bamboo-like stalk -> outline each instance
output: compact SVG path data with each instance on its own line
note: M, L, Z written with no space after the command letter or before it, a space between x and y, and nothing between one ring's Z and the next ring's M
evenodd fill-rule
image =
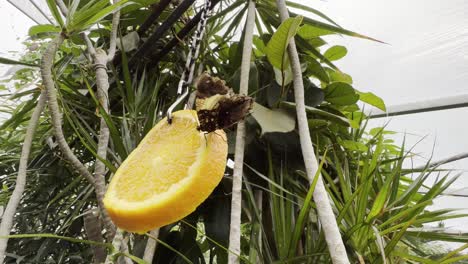
M240 231L241 219L242 183L243 169L245 142L245 123L243 120L238 123L237 129L235 151L235 160L233 176L233 181L231 205L230 230L229 241L229 248L228 263L231 264L239 263L241 229ZM248 88L250 65L251 55L252 51L253 31L255 23L255 2L250 0L248 6L248 11L246 23L241 65L240 82L240 89L239 93L245 95L248 93Z
M295 100L301 147L307 175L309 182L312 183L319 168L310 136L307 117L305 108L304 93L304 88L301 67L294 39L290 40L288 49L293 75L293 80ZM330 202L327 191L325 189L321 174L319 174L316 186L313 195L322 228L333 264L345 264L349 263L348 257L342 239ZM290 17L284 0L276 0L281 20L283 21Z
M13 224L13 219L25 188L26 182L28 160L32 144L32 141L42 112L46 101L46 97L45 90L43 90L40 95L39 99L30 119L23 144L15 187L2 216L2 220L0 226L0 237L7 236L9 235ZM0 263L3 263L8 242L8 238L0 238Z
M144 253L143 260L144 260L148 263L152 263L153 259L157 244L157 240L154 238L158 238L159 234L159 228L153 230L151 230L150 235L153 237L148 237L147 242Z

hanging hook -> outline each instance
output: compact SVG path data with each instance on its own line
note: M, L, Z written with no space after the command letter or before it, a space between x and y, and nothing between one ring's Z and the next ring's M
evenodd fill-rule
M187 85L183 94L180 94L174 103L168 108L167 115L167 120L170 125L172 122L172 113L175 107L181 103L189 93L189 89L188 85Z
M205 0L205 3L201 11L200 21L197 26L197 28L192 39L191 46L188 53L184 71L183 72L179 81L177 93L178 97L174 103L168 108L167 115L167 121L170 125L172 122L172 113L176 106L180 104L189 94L189 86L192 82L195 66L195 62L199 54L200 45L202 37L205 31L206 24L209 8L211 4L209 0Z

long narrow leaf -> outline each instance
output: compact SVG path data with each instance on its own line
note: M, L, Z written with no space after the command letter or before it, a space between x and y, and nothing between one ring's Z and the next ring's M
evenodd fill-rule
M6 58L0 57L0 64L15 65L21 65L33 67L39 67L40 65L28 63L14 60Z
M56 4L54 0L47 0L47 4L51 12L51 13L55 19L58 24L63 28L64 26L65 25L61 15Z
M328 21L336 26L341 28L338 24L329 17L324 14L316 9L312 8L309 6L303 5L299 3L296 2L286 1L286 4L291 7L307 11L316 15Z
M80 243L92 245L96 246L100 246L108 248L112 248L112 245L109 243L105 243L88 240L78 239L70 237L62 236L54 234L42 233L40 234L21 234L5 236L0 236L0 238L10 238L14 239L19 238L50 238L64 240L76 243Z
M316 172L312 183L310 186L302 207L299 213L299 215L295 225L292 237L292 241L289 243L289 247L288 256L290 258L296 255L297 247L300 238L305 224L306 217L309 215L310 205L314 191L324 163L326 159L322 159ZM324 156L326 156L327 150L325 150Z

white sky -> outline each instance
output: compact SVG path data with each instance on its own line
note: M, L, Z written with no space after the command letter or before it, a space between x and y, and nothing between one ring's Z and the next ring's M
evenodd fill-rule
M10 4L4 0L0 4L0 29L2 33L2 38L0 42L0 52L1 56L8 56L7 52L12 51L17 51L25 47L18 40L23 40L27 34L29 27L35 24L35 23L24 15Z
M345 28L373 37L388 43L388 45L347 37L336 37L329 41L333 44L345 45L348 49L348 55L336 63L340 68L352 76L356 88L362 91L371 91L382 97L388 105L404 103L436 98L444 96L468 93L468 1L462 0L445 1L441 0L360 0L346 1L342 0L314 1L300 1L322 11ZM392 130L409 133L408 140L412 145L422 137L427 137L415 150L423 156L429 157L434 146L434 160L468 151L468 108L458 109L393 117L387 128ZM0 57L15 57L11 52L25 49L20 42L34 23L4 0L0 4L0 29L3 37L0 43ZM465 208L468 212L468 198L445 197L438 202L437 207ZM468 221L457 220L446 223L468 232ZM461 189L468 188L468 173L465 173L454 187ZM468 159L451 164L447 167L468 170ZM389 120L379 119L372 122L375 127ZM0 76L4 74L5 67L0 65ZM396 137L402 139L402 134Z

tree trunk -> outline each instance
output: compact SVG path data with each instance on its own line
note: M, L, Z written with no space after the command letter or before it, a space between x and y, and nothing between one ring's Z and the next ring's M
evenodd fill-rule
M2 216L2 220L0 226L0 235L1 237L9 235L13 224L13 219L25 188L26 182L28 160L32 144L33 137L46 101L46 97L45 90L43 90L31 117L26 133L22 149L16 182L14 190L9 200L6 208ZM3 263L8 242L8 238L0 238L0 263Z
M239 263L240 247L240 239L241 233L240 229L241 221L242 182L243 170L243 165L245 142L245 124L243 120L238 123L237 129L235 151L235 160L233 176L233 181L231 207L230 229L229 244L228 263L231 264ZM239 94L244 95L248 94L248 86L252 48L253 30L255 22L255 5L254 1L250 0L249 3L244 40L242 58L240 80L240 89Z
M302 152L307 174L310 184L312 182L318 170L318 164L310 136L307 117L305 109L304 94L304 90L301 67L294 39L291 39L288 49L290 58L293 75L296 109ZM345 264L349 263L347 255L337 223L322 178L321 174L319 174L316 186L313 195L320 221L333 264ZM290 17L284 0L277 0L277 5L279 10L281 21L283 21Z

